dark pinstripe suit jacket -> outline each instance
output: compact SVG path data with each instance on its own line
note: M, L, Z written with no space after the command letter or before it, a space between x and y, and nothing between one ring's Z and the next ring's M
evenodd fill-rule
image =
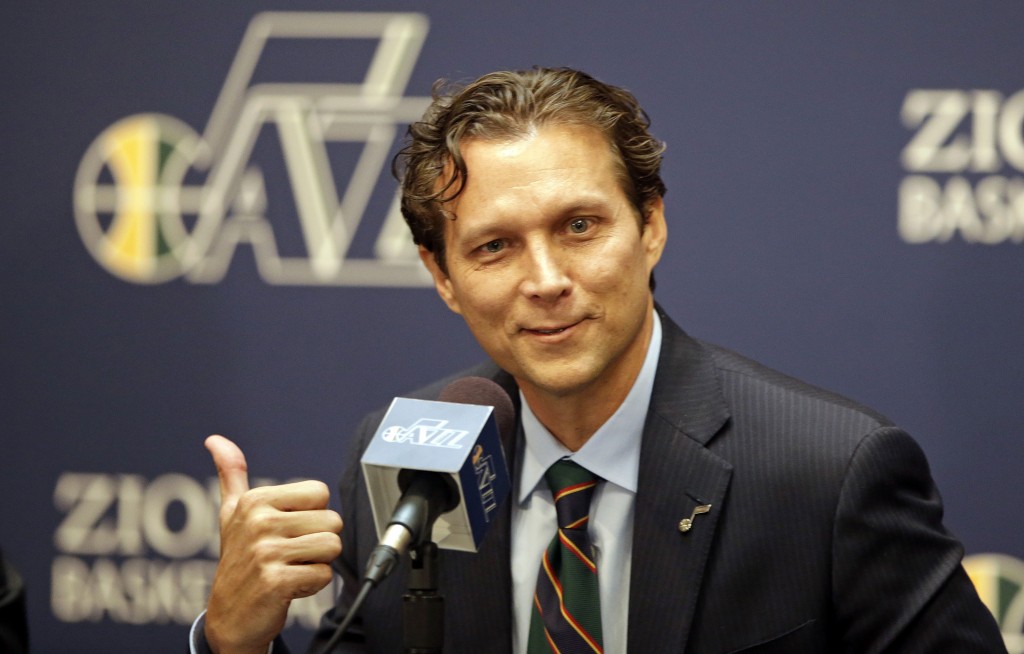
M768 369L728 351L691 339L662 313L663 345L642 444L629 603L629 652L640 653L683 652L704 654L790 652L1005 652L994 620L979 600L960 564L963 548L941 525L942 507L922 451L908 435L871 410ZM442 552L442 589L446 597L446 651L458 653L510 652L511 628L509 552L509 501L478 554ZM334 621L346 611L366 557L377 540L357 459L382 416L378 412L363 421L350 468L341 482L344 552L337 565L347 588L336 610L327 615L310 651L320 652ZM401 652L401 596L406 586L403 568L370 595L354 637L365 637L365 644L347 643L339 651ZM517 397L511 377L489 365L470 372L495 379ZM677 526L700 503L712 506L685 534ZM418 395L434 398L445 382L439 382Z

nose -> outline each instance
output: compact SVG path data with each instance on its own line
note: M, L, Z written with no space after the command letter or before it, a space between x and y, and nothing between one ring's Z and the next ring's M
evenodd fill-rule
M548 301L556 300L570 292L572 284L567 268L569 263L564 255L547 243L533 243L529 248L529 256L524 258L526 269L523 274L522 293L528 297Z

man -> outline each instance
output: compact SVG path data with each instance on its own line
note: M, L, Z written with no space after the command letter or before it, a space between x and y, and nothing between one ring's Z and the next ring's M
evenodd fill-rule
M653 274L667 236L660 167L663 146L649 135L647 118L631 94L569 69L493 73L435 100L403 151L403 211L439 294L450 309L461 315L493 362L468 373L495 378L515 399L521 422L512 464L516 488L478 554L442 553L441 586L446 597L445 642L451 652L526 652L533 626L533 597L541 556L556 531L552 494L543 480L548 467L566 457L599 478L586 531L593 542L599 585L600 647L609 652L1004 652L998 630L960 566L962 548L941 525L942 508L922 453L909 436L872 411L685 335L653 302ZM248 491L243 456L228 440L208 439L222 484L222 556L205 621L197 625L217 652L264 652L281 628L290 599L312 593L328 583L342 521L326 508L327 489L317 482ZM325 620L311 650L319 652L353 600L366 556L377 542L357 459L381 418L379 413L365 419L341 487L344 546L335 564L344 581L343 596ZM399 571L373 591L341 651L401 652L400 605L405 571ZM443 381L418 394L435 398Z

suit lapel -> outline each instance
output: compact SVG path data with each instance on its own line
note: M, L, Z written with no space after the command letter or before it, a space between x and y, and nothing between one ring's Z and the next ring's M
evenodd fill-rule
M663 327L662 349L643 438L635 513L629 612L628 651L683 651L690 634L704 569L710 552L731 477L731 465L710 452L705 446L728 422L729 413L710 357L697 342L689 338L659 309ZM684 533L679 527L681 519L692 517L695 507L710 505L708 512L693 516L692 527Z

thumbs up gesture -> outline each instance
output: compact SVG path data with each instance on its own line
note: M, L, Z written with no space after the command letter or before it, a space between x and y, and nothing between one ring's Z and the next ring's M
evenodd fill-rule
M340 531L343 525L340 516L328 508L329 488L320 481L306 481L283 485L250 489L244 453L233 442L215 434L204 442L217 467L221 496L220 520L221 556L213 583L205 621L205 636L213 651L222 654L250 652L265 654L269 644L283 628L291 600L314 594L330 583L333 574L329 563L341 553Z

